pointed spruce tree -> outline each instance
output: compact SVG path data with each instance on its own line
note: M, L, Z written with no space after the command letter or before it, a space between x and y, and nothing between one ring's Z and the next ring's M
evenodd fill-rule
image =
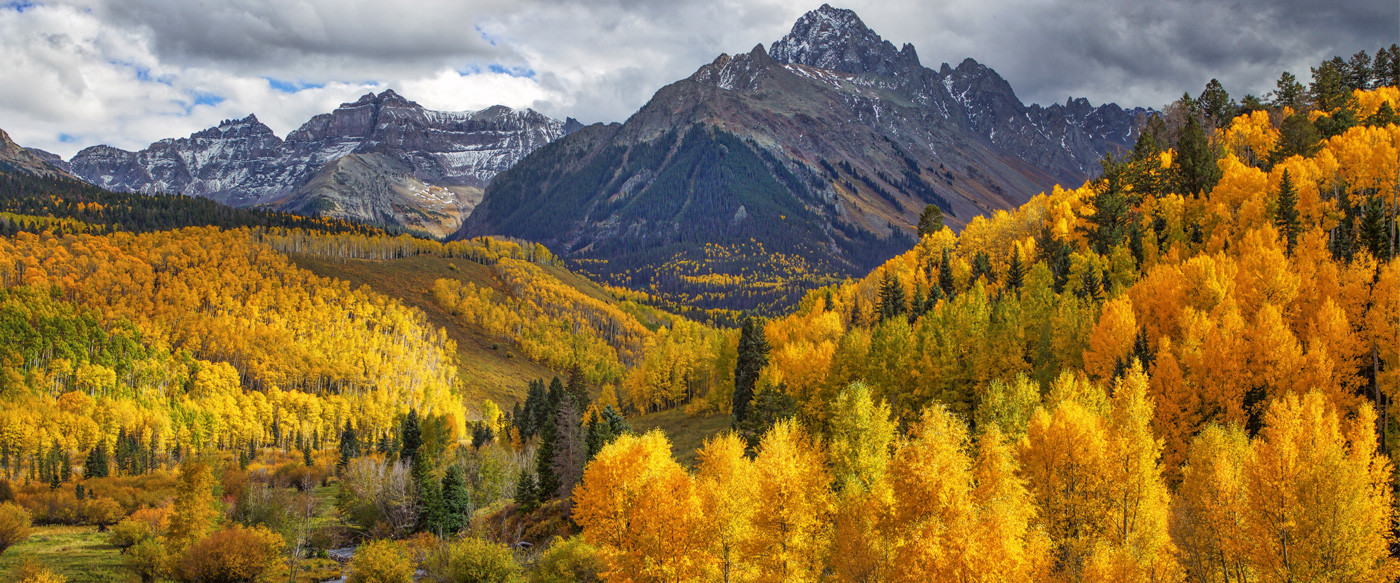
M764 336L763 322L750 316L744 321L738 346L735 373L735 386L733 394L732 413L736 424L741 423L745 418L755 393L755 388L760 371L767 363L767 354L769 346Z

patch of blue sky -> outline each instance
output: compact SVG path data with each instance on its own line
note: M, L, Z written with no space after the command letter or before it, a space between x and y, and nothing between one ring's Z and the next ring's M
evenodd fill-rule
M492 63L488 68L489 71L499 74L505 74L514 77L533 78L537 75L533 69L523 66L508 67L497 63Z
M64 143L73 143L78 139L74 136L66 133L59 133L58 138L59 142Z
M264 77L272 89L284 93L295 93L310 89L316 89L324 87L324 84L282 80L270 77Z
M25 0L15 0L8 2L0 3L0 10L12 10L22 14L26 11L37 7L41 4Z
M508 66L497 63L488 64L485 68L478 64L470 64L455 70L462 77L486 73L503 74L513 77L524 78L535 78L537 73L531 68L524 66Z
M108 60L109 64L131 70L132 75L139 81L147 83L158 83L169 86L173 84L172 77L168 76L158 77L153 76L150 68L142 65L127 61L117 60Z
M480 25L476 25L474 28L481 38L487 42L493 47L498 45L498 41L484 30L482 28Z

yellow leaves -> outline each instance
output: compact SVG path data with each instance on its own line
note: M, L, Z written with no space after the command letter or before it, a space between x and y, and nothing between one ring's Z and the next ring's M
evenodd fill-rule
M710 567L700 554L705 545L699 523L703 516L701 503L691 478L670 456L670 444L662 433L654 431L642 436L624 435L605 448L586 467L581 484L574 492L574 520L581 526L585 540L599 547L608 569L603 575L608 581L686 581L698 579Z
M1383 103L1388 103L1393 111L1400 111L1400 88L1393 86L1384 86L1369 90L1353 90L1353 96L1357 104L1356 113L1358 119L1364 119L1374 115Z
M896 423L891 419L890 408L885 403L873 401L869 387L858 381L844 389L837 397L831 419L831 442L829 454L834 479L842 490L855 489L869 490L883 479L889 459L890 448L896 435Z
M1375 455L1373 430L1375 416L1368 407L1363 407L1352 427L1344 427L1340 417L1320 393L1312 392L1301 398L1293 394L1279 399L1267 414L1265 428L1253 445L1242 467L1249 503L1244 522L1249 543L1248 556L1262 581L1340 580L1363 581L1393 580L1400 572L1400 566L1390 555L1391 500L1388 461Z
M757 507L764 510L755 515L753 535L747 542L749 552L755 557L756 582L803 582L820 580L825 563L833 501L824 453L794 421L780 421L762 438L755 462L755 481L758 487Z
M713 570L721 575L723 581L748 581L752 576L752 557L748 555L744 542L753 533L753 515L763 509L756 507L757 487L754 464L746 457L744 442L733 432L708 439L697 455L698 463L696 482L705 519L705 529L708 551L713 563Z
M1276 147L1281 135L1273 125L1268 111L1258 110L1234 118L1225 132L1224 139L1226 144L1236 156L1255 165L1260 161L1265 160Z
M1249 440L1241 430L1212 424L1206 426L1191 443L1188 458L1182 472L1183 477L1174 502L1175 510L1172 519L1173 538L1177 543L1181 566L1192 580L1204 583L1223 583L1253 579L1253 573L1247 561L1246 551L1249 540L1242 527L1247 509L1247 495L1242 470L1248 454Z
M1334 178L1353 190L1375 189L1381 192L1393 192L1396 186L1398 157L1397 150L1400 146L1400 125L1393 124L1383 127L1354 126L1338 136L1328 139L1318 157L1334 157L1339 167Z
M1085 354L1085 371L1093 378L1104 381L1112 378L1118 366L1126 363L1138 333L1138 328L1131 301L1128 296L1121 296L1104 304L1102 313L1090 337L1090 348Z

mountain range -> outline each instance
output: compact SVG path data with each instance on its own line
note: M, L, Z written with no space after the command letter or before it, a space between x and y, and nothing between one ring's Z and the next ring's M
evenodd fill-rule
M1104 154L1130 148L1150 111L1072 99L1046 107L1023 104L1005 79L973 59L925 68L912 45L897 47L866 26L854 12L825 5L800 17L785 37L745 53L720 56L688 77L662 88L625 123L584 125L499 106L475 112L434 112L391 91L368 95L314 118L282 139L253 115L134 152L106 146L87 147L67 162L36 150L33 156L99 186L119 191L179 193L207 197L238 207L250 205L405 228L440 238L504 235L542 242L591 277L702 308L782 309L813 288L862 274L915 243L917 218L927 205L937 205L955 230L977 215L1015 207L1057 183L1075 186L1094 175Z
M739 55L722 55L687 78L665 87L625 123L591 126L545 146L496 178L457 236L508 235L543 242L587 272L603 280L709 308L784 307L807 290L846 277L859 276L914 243L916 221L927 204L937 205L955 228L979 214L1015 207L1057 183L1078 184L1093 175L1104 153L1130 147L1149 111L1110 104L1094 107L1081 98L1046 107L1023 105L1005 79L971 59L935 70L922 66L912 44L897 48L867 27L853 11L824 6L801 17L785 38ZM753 286L754 273L770 273L785 266L791 277Z
M475 206L490 179L538 147L560 137L579 124L572 121L561 122L534 111L497 106L474 112L434 112L389 90L368 94L329 113L316 116L282 139L253 115L176 139L164 139L136 153L104 145L85 148L65 163L72 173L96 185L117 191L174 193L207 197L234 206L259 205L287 211L401 227L439 237L452 233Z

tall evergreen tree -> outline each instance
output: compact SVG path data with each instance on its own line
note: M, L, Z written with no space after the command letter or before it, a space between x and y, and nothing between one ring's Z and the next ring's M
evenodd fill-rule
M1306 90L1292 73L1285 71L1280 76L1276 83L1276 87L1273 93L1273 105L1277 107L1290 107L1296 112L1301 111L1305 105Z
M1238 106L1232 99L1217 79L1211 79L1196 102L1201 111L1212 122L1215 127L1225 127L1234 117Z
M1220 179L1221 171L1218 166L1216 153L1205 133L1204 129L1194 115L1189 117L1176 145L1177 156L1173 160L1174 172L1179 193L1196 197L1209 192Z
M96 445L89 453L86 460L84 470L84 477L107 477L110 472L108 455L106 450L107 446L104 439Z
M947 248L942 248L942 255L939 267L938 278L938 284L945 297L951 299L954 295L955 284L951 269L950 256Z
M1021 253L1019 248L1014 248L1012 253L1007 272L1006 284L1009 288L1019 292L1024 282L1024 278L1026 274L1026 270L1021 258Z
M1281 234L1286 238L1287 252L1291 256L1295 247L1299 228L1299 215L1297 209L1297 196L1296 189L1292 183L1289 171L1285 170L1281 178L1275 218L1275 222Z
M548 399L548 392L543 379L529 381L525 403L521 411L516 417L517 428L523 441L537 435L543 424L544 416L541 412L545 409Z
M466 487L463 472L460 466L454 464L447 469L441 483L441 493L444 512L442 528L444 535L454 534L469 526L473 510L473 506L470 494Z
M581 479L584 467L588 460L588 448L582 426L582 422L578 407L574 400L566 398L561 401L556 418L556 436L553 453L552 470L558 484L557 496L565 502L565 509L569 508L569 502L574 488Z
M880 290L880 315L882 320L903 315L906 311L905 294L903 285L898 276L891 274L887 269Z
M401 421L399 433L400 438L399 459L406 462L416 464L419 450L422 444L421 423L415 407Z
M1347 63L1340 57L1335 57L1311 69L1313 78L1309 88L1309 93L1315 107L1320 110L1330 112L1345 105L1350 96L1350 77Z
M359 439L349 420L347 420L340 436L339 453L340 455L337 464L337 469L343 469L352 459L361 456Z
M417 499L418 519L417 531L433 533L440 536L444 533L447 520L441 485L439 481L433 478L431 469L425 459L421 455L414 458L412 474L414 490Z
M517 482L514 495L514 500L517 507L523 510L528 511L532 510L538 506L538 496L536 480L533 474L527 469L522 469Z
M581 366L576 361L571 367L569 372L566 393L574 399L578 408L581 409L585 408L590 401L587 388L586 383Z
M540 431L540 441L536 453L536 490L538 499L543 502L553 498L559 489L559 482L553 470L553 465L558 431L556 415L548 415Z
M749 405L753 398L760 371L767 363L768 344L764 335L764 327L761 320L750 317L744 321L738 346L735 373L735 385L733 396L732 412L736 423L742 422L747 415Z

